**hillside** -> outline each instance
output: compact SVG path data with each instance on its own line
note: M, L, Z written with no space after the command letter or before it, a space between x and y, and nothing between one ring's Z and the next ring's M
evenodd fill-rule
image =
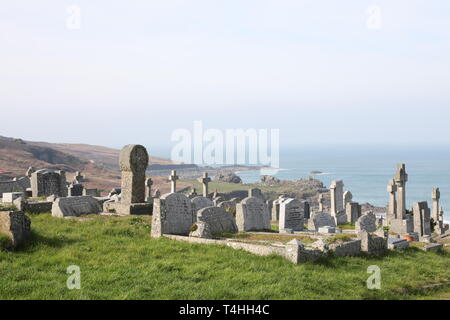
M25 141L21 139L4 137L0 136L0 179L4 180L25 175L26 170L31 166L37 169L48 168L63 170L67 171L67 180L71 181L76 171L81 171L86 178L85 186L89 188L97 188L101 190L108 191L112 188L120 185L120 173L118 166L119 150L105 147L82 144L69 144ZM154 157L150 157L150 164L168 165L173 164L170 160ZM155 186L165 183L165 178L155 178Z

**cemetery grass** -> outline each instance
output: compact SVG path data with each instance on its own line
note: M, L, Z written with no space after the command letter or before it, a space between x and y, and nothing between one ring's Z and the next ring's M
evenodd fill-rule
M439 253L424 252L416 247L403 252L392 252L383 258L362 257L333 258L313 263L295 265L278 256L261 257L222 246L193 244L166 239L150 239L150 217L114 217L92 216L89 220L81 221L53 218L49 214L30 215L32 222L32 237L27 244L15 252L0 251L0 299L295 299L449 299L449 285L431 289L424 289L429 285L448 282L450 278L450 254L447 250ZM381 290L367 290L366 283L368 276L366 268L375 264L381 268ZM81 270L81 290L68 290L66 284L68 278L67 267L77 265Z

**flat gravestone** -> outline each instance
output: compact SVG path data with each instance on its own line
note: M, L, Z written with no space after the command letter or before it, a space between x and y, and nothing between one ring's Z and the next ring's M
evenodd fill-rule
M319 228L324 227L336 227L336 223L334 217L327 213L323 212L315 212L309 220L308 225L308 229L318 231Z
M191 200L183 194L179 193L168 193L154 200L152 224L152 237L158 237L164 234L185 235L189 235L191 227L195 221L191 204Z
M304 203L296 199L289 198L280 203L279 216L279 230L290 229L294 231L302 231L304 228Z
M58 198L53 202L52 207L52 216L57 217L78 216L86 214L97 214L102 211L102 207L97 200L90 196L79 196L75 197Z
M240 202L236 207L236 221L239 231L248 231L269 230L271 229L270 220L271 222L271 217L266 204L261 198L257 197L247 197Z
M226 211L222 208L216 207L208 207L202 209L198 211L197 216L197 222L204 222L208 224L211 233L214 234L227 232L228 233L233 233L238 232L238 229L236 223L232 214Z

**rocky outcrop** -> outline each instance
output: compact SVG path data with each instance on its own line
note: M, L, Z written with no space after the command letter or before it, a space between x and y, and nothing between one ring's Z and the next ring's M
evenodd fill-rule
M219 181L229 183L241 184L242 183L242 179L234 173L230 172L232 173L228 173L222 174L224 173L219 173L215 178L216 181Z

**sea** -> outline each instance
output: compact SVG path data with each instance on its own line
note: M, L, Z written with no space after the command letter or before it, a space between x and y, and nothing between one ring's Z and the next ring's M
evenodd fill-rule
M327 188L333 180L343 180L346 189L352 192L354 201L362 203L366 202L378 206L386 206L388 201L387 184L395 175L397 164L404 163L409 177L406 187L406 196L407 206L411 209L414 202L428 201L430 209L432 203L431 196L433 187L441 188L441 205L444 210L444 220L448 223L450 219L450 148L435 146L410 147L386 146L354 146L326 147L306 146L286 148L280 151L280 162L279 169L273 170L266 170L242 171L238 173L245 183L252 183L260 181L260 174L271 174L280 179L291 180L311 177L322 181ZM313 171L320 171L320 174L312 174Z

